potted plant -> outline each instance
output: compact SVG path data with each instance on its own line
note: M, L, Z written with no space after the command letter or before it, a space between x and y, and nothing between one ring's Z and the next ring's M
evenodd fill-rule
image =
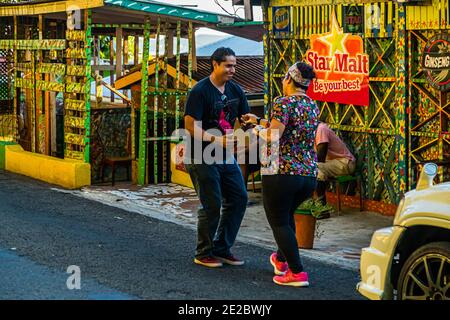
M308 199L301 204L296 210L294 215L296 227L296 236L299 248L306 249L312 249L314 242L314 238L316 234L316 219L320 218L323 215L329 213L333 208L328 205L323 205L320 201L313 199Z

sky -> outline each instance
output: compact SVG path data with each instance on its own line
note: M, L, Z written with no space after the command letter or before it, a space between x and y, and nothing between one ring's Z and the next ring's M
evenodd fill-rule
M169 4L182 5L197 5L197 7L193 7L193 9L197 9L205 11L215 12L223 14L227 14L215 2L214 0L155 0L157 1ZM244 16L244 11L242 6L236 6L233 10L232 0L217 0L220 4L223 7L230 13L234 13L237 9L236 14L243 18ZM218 34L223 35L223 33L213 30L205 28L200 28L196 33L197 35L202 34ZM260 7L256 6L254 8L254 20L262 20L262 15Z

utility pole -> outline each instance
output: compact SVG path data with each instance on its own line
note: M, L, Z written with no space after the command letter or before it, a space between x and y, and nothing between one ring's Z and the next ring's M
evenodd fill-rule
M249 20L249 21L253 20L252 1L253 0L233 0L233 5L244 5L245 16L245 20Z
M253 21L253 16L252 5L251 0L244 0L244 6L245 16L245 20Z

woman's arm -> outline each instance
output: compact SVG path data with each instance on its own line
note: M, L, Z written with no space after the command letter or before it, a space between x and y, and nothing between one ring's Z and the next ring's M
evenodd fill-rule
M272 119L269 124L266 124L266 128L254 127L255 134L259 135L259 137L267 142L271 142L278 141L279 139L283 134L286 126L276 119Z

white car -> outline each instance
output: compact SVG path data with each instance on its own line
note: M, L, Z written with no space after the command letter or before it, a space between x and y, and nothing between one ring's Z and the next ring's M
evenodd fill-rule
M357 290L365 297L375 300L389 299L410 300L450 300L450 183L445 183L433 185L433 179L437 173L437 166L431 162L424 166L418 181L417 188L405 194L398 207L392 227L385 228L378 230L373 234L370 247L362 249L360 267L361 281L357 285Z

